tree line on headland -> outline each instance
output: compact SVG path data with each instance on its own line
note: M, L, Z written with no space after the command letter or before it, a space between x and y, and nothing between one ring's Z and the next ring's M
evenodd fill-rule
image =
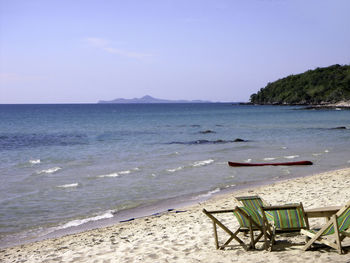
M337 64L327 67L321 68L317 68L314 70L309 70L303 73L289 76L267 84L267 86L261 89L256 94L252 94L250 98L250 102L256 104L267 104L280 105L278 104L308 105L336 103L342 101L350 101L350 65L341 65Z

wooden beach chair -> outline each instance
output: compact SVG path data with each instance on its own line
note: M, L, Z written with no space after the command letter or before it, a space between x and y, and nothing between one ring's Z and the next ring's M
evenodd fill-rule
M301 230L301 233L312 239L310 239L303 248L304 252L312 246L316 241L333 248L337 250L339 254L343 254L342 242L345 237L350 237L350 232L346 232L350 229L350 200L346 205L339 210L319 231L309 230Z
M247 196L233 197L236 199L237 203L241 204L242 206L251 208L255 210L260 211L260 207L263 206L268 206L268 205L260 196L256 195L254 196Z
M303 229L309 229L309 224L307 216L303 208L302 202L299 204L292 204L275 206L271 206L261 207L263 218L264 225L263 229L269 231L267 232L272 233L269 243L267 236L265 236L265 245L266 249L271 251L272 247L275 242L275 238L277 234L287 233L294 232L299 232ZM267 214L273 218L271 219L267 218ZM270 228L272 224L272 229Z
M205 214L212 220L213 224L215 243L217 249L223 249L229 246L229 243L234 239L246 250L251 249L249 248L255 249L255 245L262 237L269 238L271 234L267 231L263 231L263 219L260 214L256 211L247 207L235 207L235 209L226 210L208 211L205 209L203 209L203 213ZM234 233L226 226L221 222L213 215L217 214L221 214L223 213L232 213L237 219L240 225L238 229ZM219 244L217 229L217 225L222 229L230 236L224 244L220 245ZM237 235L241 232L250 233L250 243L248 244L244 243ZM253 236L255 231L259 232L258 233L257 237Z
M261 207L269 206L269 204L263 200L260 196L256 195L254 196L246 196L234 197L237 203L246 207L250 208L259 212L262 217L262 212ZM273 216L269 211L265 211L265 215L268 221L274 222L273 221Z

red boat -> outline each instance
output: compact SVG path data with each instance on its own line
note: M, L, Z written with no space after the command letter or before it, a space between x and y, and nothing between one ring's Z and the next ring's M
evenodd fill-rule
M229 166L236 167L240 167L247 166L245 167L254 166L284 166L301 165L310 165L314 164L310 161L303 161L291 162L273 163L246 163L230 162L230 161L228 162Z

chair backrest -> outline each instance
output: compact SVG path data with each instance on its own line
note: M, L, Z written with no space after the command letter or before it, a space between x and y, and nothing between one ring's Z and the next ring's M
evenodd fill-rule
M309 225L308 220L304 211L302 204L293 204L278 206L272 206L262 207L262 210L265 212L264 215L266 219L266 214L270 215L273 219L274 227L275 225L276 230L283 231L297 231L301 229L309 229Z
M241 203L244 207L247 207L257 211L262 217L261 207L265 205L266 205L262 199L258 196L257 195L255 196L247 196L235 197L235 199ZM273 221L273 216L269 211L265 211L265 214L268 221Z
M248 207L254 209L258 211L260 211L260 207L264 205L263 201L262 200L259 196L243 196L239 197L235 197L237 201L239 201L244 207Z
M251 219L252 223L252 227L261 227L263 224L263 219L261 215L259 214L258 210L252 209L248 207L236 207L233 212L237 219L241 227L248 228L251 226L250 220L248 219Z
M338 229L339 232L343 232L350 228L350 224L350 201L336 213ZM331 225L327 228L325 230L322 234L323 235L329 235L334 233L334 224L329 224Z

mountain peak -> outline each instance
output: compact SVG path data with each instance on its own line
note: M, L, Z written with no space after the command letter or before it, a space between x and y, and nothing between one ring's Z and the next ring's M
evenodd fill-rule
M100 101L97 103L105 103L103 104L110 103L120 104L143 103L211 103L210 101L192 100L193 101L183 100L173 100L161 99L155 98L149 95L145 95L144 97L138 98L128 99L120 98L109 101Z
M155 99L149 95L146 95L141 98L142 99Z

